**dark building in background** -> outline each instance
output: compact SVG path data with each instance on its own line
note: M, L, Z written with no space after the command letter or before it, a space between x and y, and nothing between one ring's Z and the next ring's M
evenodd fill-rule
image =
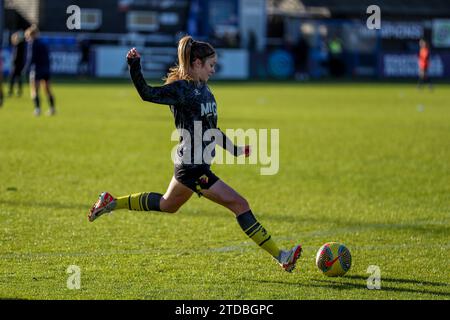
M179 0L175 1L163 0L35 0L7 0L7 16L6 27L12 31L25 28L35 22L43 34L57 34L70 33L74 35L78 33L87 34L94 42L103 43L115 43L126 40L128 34L132 40L133 35L139 34L146 41L150 41L153 45L173 41L175 33L186 29L187 19L190 4L190 0ZM70 14L66 10L72 5L77 5L81 10L81 30L68 30L66 23Z
M78 5L81 9L81 20L82 32L123 34L137 32L143 34L169 35L185 29L189 4L188 0L169 1L165 0L62 0L55 1L48 0L39 0L40 24L41 31L64 32L68 31L66 27L66 20L68 16L66 9L71 5Z
M293 79L321 78L336 75L350 77L415 77L416 69L415 56L420 38L427 38L431 45L431 74L438 77L450 76L450 37L448 33L450 26L450 9L449 0L380 0L375 2L381 9L381 30L370 30L366 25L368 7L374 4L372 0L46 0L5 0L5 27L9 33L28 27L32 23L38 24L43 38L54 52L53 59L56 73L73 73L73 61L81 58L74 53L80 50L82 42L88 42L95 55L92 65L96 65L96 76L102 67L99 63L114 52L113 45L118 50L131 46L146 49L148 58L145 70L155 70L148 74L158 77L177 54L172 50L182 34L189 33L197 39L211 42L216 48L240 50L240 68L247 68L251 77ZM69 30L66 24L68 18L67 7L75 5L81 9L81 30ZM228 54L227 62L231 71L236 57ZM226 71L227 75L235 73ZM107 76L115 76L118 72Z

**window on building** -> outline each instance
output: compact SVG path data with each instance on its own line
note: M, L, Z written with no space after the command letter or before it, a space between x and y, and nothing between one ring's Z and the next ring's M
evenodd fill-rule
M85 30L94 30L100 28L100 27L102 23L102 11L99 9L94 9L82 8L81 11L80 22L81 20L81 28Z
M127 14L127 29L130 31L156 31L159 27L159 23L156 12L142 11L132 11Z

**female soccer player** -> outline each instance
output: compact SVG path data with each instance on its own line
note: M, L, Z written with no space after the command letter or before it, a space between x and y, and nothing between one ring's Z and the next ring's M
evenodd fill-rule
M189 36L185 36L179 41L178 50L178 65L170 69L164 85L160 87L152 87L147 84L141 72L140 55L134 47L127 53L127 60L132 80L141 98L145 101L161 104L169 105L175 119L176 128L181 132L175 163L174 174L165 195L154 192L133 194L115 198L108 192L101 193L97 201L90 210L88 215L89 221L93 221L105 213L120 209L143 211L158 211L170 213L174 213L195 193L227 208L235 214L238 222L243 231L262 248L272 255L284 270L292 272L301 253L302 249L299 244L290 250L280 250L270 235L254 216L246 199L220 179L210 169L210 162L202 157L198 158L198 150L202 154L208 146L212 151L210 143L216 143L236 156L243 155L247 157L251 154L249 146L241 147L235 146L231 141L217 126L217 110L215 98L207 85L207 81L215 72L217 57L214 48L206 42L195 41ZM209 130L214 130L216 139L195 145L193 137L199 134L198 129L202 132Z

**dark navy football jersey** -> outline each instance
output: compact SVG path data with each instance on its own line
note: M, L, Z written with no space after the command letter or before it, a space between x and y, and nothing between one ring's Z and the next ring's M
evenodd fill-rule
M50 73L50 61L49 52L47 47L40 39L36 39L28 43L27 54L27 68L30 70L34 70L37 74L42 73Z
M176 127L180 134L180 139L177 151L177 155L176 164L189 165L195 166L198 165L210 164L210 161L203 159L202 155L204 151L211 143L215 143L214 138L209 141L203 141L203 134L210 129L217 129L217 105L214 97L206 83L193 81L180 80L158 87L152 87L147 84L142 74L140 62L139 58L129 59L131 78L139 94L143 100L159 104L169 105L174 117ZM212 159L215 155L214 146L210 146L211 154Z

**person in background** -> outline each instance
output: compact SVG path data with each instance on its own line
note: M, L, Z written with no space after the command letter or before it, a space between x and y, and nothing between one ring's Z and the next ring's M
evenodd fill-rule
M3 103L3 84L2 86L3 80L3 68L2 61L1 50L1 46L0 49L0 107L2 107Z
M20 96L22 95L22 74L25 64L25 59L26 45L24 41L23 34L20 32L16 32L11 35L12 53L12 63L10 76L8 96L13 96L14 86L17 81L18 88L17 95Z
M78 74L83 77L89 75L90 69L89 61L90 51L90 43L89 39L82 39L84 38L80 39L79 44L78 44L81 55L78 67Z
M50 105L48 113L50 116L55 114L55 100L51 90L50 81L50 61L48 48L39 38L39 31L36 25L33 25L25 31L25 37L28 44L27 49L27 54L26 71L29 72L31 93L31 97L34 103L34 115L38 117L41 113L41 110L39 93L41 81L44 85L45 91Z
M308 69L309 49L309 45L304 36L300 36L293 47L293 51L295 59L296 71L295 76L296 80L306 80L309 78Z
M423 84L427 83L430 89L432 88L430 79L428 73L428 71L430 63L430 51L429 46L426 40L422 39L420 39L419 44L420 48L418 57L419 75L418 84L418 88L422 88Z
M328 45L329 47L329 68L330 74L334 77L339 77L343 75L344 75L345 69L343 59L343 45L341 39L336 36L334 36L331 40Z

